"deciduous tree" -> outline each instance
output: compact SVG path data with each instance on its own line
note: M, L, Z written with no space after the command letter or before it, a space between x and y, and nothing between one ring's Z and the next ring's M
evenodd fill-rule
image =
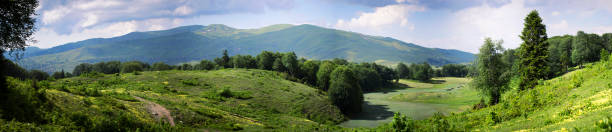
M481 46L479 54L477 56L477 69L479 74L476 76L472 82L473 86L480 91L485 95L489 96L490 101L488 102L491 104L497 104L502 93L508 89L507 85L509 78L507 75L503 75L508 67L508 65L503 63L502 58L503 49L501 46L502 41L493 42L490 38L486 38L485 43Z
M363 94L357 78L356 79L354 73L348 66L339 66L333 70L330 76L331 80L330 81L330 87L328 93L329 97L333 104L339 107L342 112L346 114L359 112L361 111L361 107L363 103Z

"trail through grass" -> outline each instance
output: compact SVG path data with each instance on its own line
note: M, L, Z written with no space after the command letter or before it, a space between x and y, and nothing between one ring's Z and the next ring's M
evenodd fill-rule
M375 127L391 121L394 112L400 112L408 115L415 119L424 119L433 115L434 113L439 112L446 114L453 112L457 113L468 109L473 104L477 103L480 99L476 90L466 87L470 80L465 78L434 78L431 83L425 83L409 80L400 80L400 88L383 91L369 93L365 93L364 96L365 102L363 106L363 112L359 114L351 116L349 121L341 123L340 126L347 127Z
M166 118L168 122L169 122L171 126L175 126L174 120L170 113L167 109L162 106L158 104L141 98L136 96L132 96L136 99L140 101L148 104L147 108L151 113L153 115L158 119Z

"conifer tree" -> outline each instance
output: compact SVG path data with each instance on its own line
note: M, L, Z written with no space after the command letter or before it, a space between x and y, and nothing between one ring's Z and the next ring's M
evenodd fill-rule
M537 81L546 77L548 73L547 60L547 51L548 43L546 42L547 38L546 29L545 25L543 24L538 12L534 10L529 13L525 19L524 27L522 33L520 37L523 41L520 48L519 69L521 83L520 81L519 88L521 90L530 89L537 85Z

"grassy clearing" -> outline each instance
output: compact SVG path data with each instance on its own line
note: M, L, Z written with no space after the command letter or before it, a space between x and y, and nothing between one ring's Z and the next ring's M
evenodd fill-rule
M157 103L169 110L178 128L201 130L248 130L263 131L285 129L283 130L299 129L334 128L332 125L345 120L339 109L331 104L325 93L302 84L292 82L284 79L284 74L270 71L246 69L226 69L211 71L162 71L144 72L137 74L90 75L63 79L47 83L46 97L53 103L55 112L88 113L84 115L77 115L85 120L109 118L116 114L123 114L130 118L144 124L168 124L161 120L155 119L153 115L146 110L147 103L136 100L135 96ZM55 124L51 121L51 128L62 128L61 130L69 130L87 126L77 124L75 128L63 128L71 124ZM61 119L73 116L57 114L52 120ZM20 83L17 79L11 82ZM73 122L73 119L65 119Z
M478 102L480 98L477 94L478 92L470 88L465 85L471 80L464 78L457 78L448 77L444 78L434 78L431 83L425 83L409 80L400 80L401 87L393 89L378 92L366 93L364 95L366 104L364 104L364 111L358 115L351 116L352 119L339 125L346 127L375 127L390 122L392 119L394 112L398 112L405 113L414 119L425 119L432 116L434 113L439 112L447 114L465 111L472 105Z

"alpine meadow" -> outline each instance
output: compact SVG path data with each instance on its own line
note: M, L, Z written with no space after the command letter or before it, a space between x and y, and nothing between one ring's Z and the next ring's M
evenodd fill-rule
M162 1L121 0L0 0L0 132L129 131L163 132L168 131L209 131L352 132L444 132L467 131L565 131L612 132L612 2L605 0L458 0L454 1L434 0L198 0Z

